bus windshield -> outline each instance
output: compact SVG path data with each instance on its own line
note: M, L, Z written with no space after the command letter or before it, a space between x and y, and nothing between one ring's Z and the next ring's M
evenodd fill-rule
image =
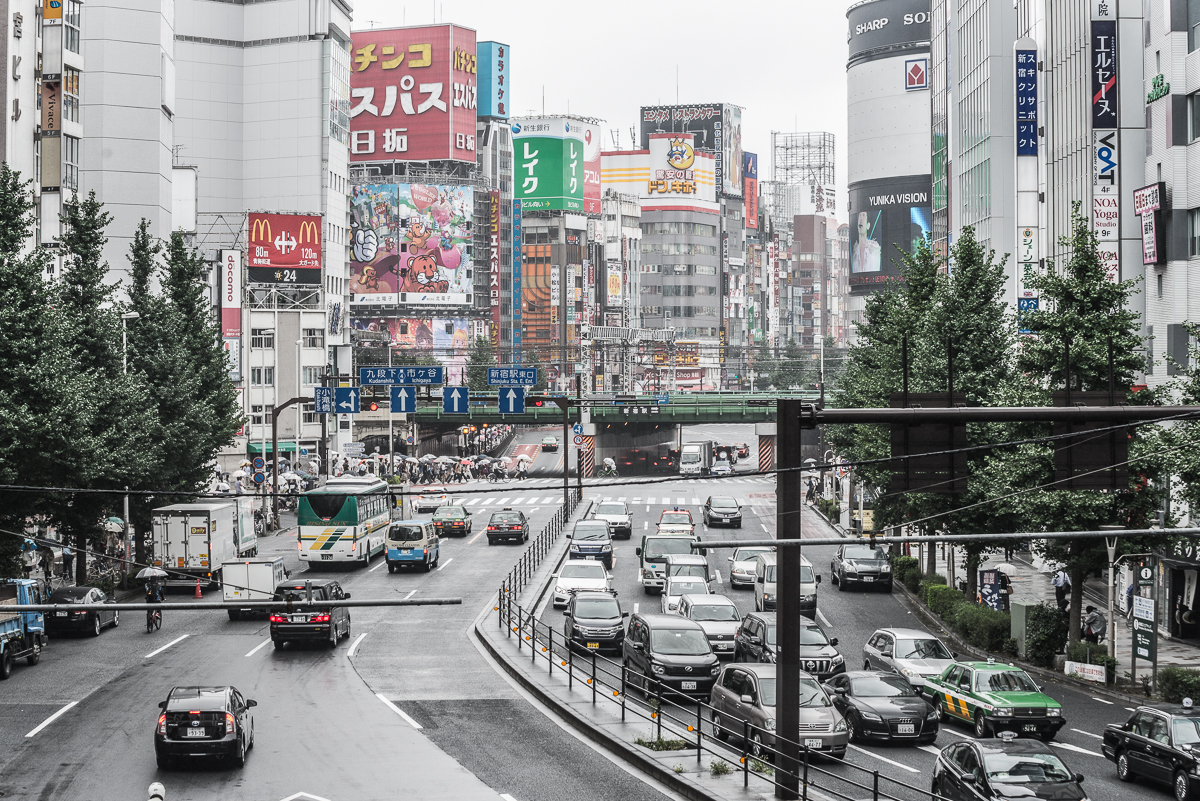
M340 515L348 495L340 493L334 494L308 494L304 496L302 506L307 506L312 515L324 522Z

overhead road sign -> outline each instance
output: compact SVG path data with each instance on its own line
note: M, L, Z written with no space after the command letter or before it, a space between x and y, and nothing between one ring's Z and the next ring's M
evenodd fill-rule
M336 412L345 414L356 414L360 412L360 397L358 388L352 387L334 387L335 399L334 397Z
M450 414L465 414L469 412L469 390L465 387L447 387L443 389L443 413Z
M525 391L523 387L502 387L499 391L498 396L500 414L523 414L525 411Z
M315 413L322 414L329 414L335 412L334 403L334 387L314 387L314 407Z
M408 413L415 412L416 408L416 388L412 386L393 385L390 387L391 403L391 411L394 413Z
M537 367L500 367L498 368L488 368L488 386L534 386L537 382Z
M444 383L444 367L440 366L408 366L404 367L382 367L360 368L360 384L367 386L400 385L431 385Z

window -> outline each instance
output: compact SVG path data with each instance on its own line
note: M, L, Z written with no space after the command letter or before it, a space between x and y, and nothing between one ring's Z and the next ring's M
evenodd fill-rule
M273 416L273 405L265 405L265 419L264 416L264 405L251 405L251 422L255 425L271 424Z
M62 186L69 189L78 190L79 160L79 139L71 136L62 136L62 156L63 160L62 175Z
M1190 52L1200 48L1200 0L1187 0L1188 48Z
M251 329L251 349L268 349L273 348L274 336L274 329Z
M63 94L62 109L63 120L79 122L79 80L80 74L77 69L70 67L64 67L62 87Z
M63 44L66 50L76 53L80 53L80 20L81 4L79 0L66 0L63 16L63 21L65 30Z
M1188 108L1190 124L1189 129L1189 141L1193 141L1200 137L1200 92L1196 92L1188 95Z
M310 348L319 348L323 347L323 331L319 328L307 328L303 330L303 347Z
M269 367L251 367L251 384L254 386L274 386L274 369L272 365Z
M318 366L307 366L302 368L302 381L305 386L314 386L320 384L323 371L323 368Z
M315 403L307 403L302 405L302 422L306 424L319 422L318 416L315 412Z
M1164 278L1163 273L1158 273L1156 277L1157 289L1157 296L1160 300L1163 296Z
M1200 208L1188 210L1189 230L1189 256L1196 256L1200 255Z

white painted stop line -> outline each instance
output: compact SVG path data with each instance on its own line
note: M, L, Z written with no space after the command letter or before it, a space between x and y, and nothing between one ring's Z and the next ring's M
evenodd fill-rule
M381 693L375 695L388 707L417 730L422 730L423 728L420 724L398 707Z
M73 701L68 703L60 709L51 715L36 727L25 735L26 738L32 738L58 718L69 710L77 705L78 701Z
M179 637L156 650L144 656L144 658L150 658L164 651L187 638L190 636L186 634Z

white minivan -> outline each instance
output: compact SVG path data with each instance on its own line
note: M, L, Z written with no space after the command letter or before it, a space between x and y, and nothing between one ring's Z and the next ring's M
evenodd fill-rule
M777 609L777 553L766 553L756 556L754 586L756 611L769 611ZM806 557L801 557L800 589L801 593L800 614L811 619L815 619L817 604L817 588L821 580L820 575L816 574L810 561Z

